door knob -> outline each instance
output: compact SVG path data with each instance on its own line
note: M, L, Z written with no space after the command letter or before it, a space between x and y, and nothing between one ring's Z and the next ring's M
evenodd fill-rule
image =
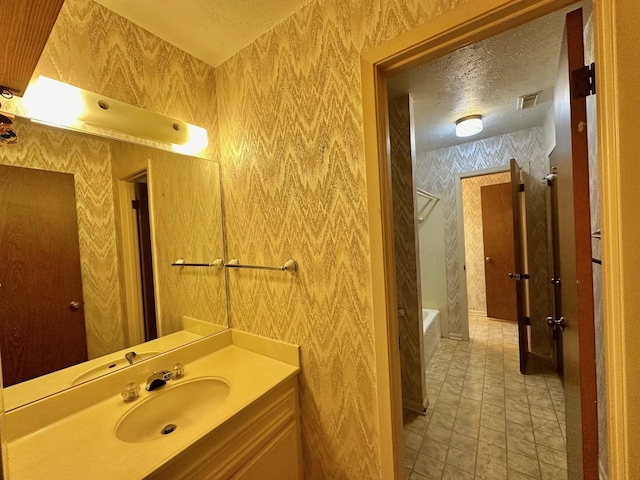
M490 262L491 261L491 257L487 256L486 258L485 256L485 261L488 262Z
M565 330L566 323L564 317L560 317L559 319L554 319L554 318L550 316L546 318L548 326L552 328L558 327L559 328L563 331Z
M78 310L80 307L80 303L77 301L72 301L69 303L69 307L73 310Z

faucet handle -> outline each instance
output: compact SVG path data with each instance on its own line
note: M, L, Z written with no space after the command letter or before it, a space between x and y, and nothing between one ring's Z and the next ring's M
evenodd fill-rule
M185 366L181 363L175 363L173 367L172 374L172 378L174 379L178 379L183 377L185 373Z
M140 387L136 382L132 382L125 385L124 390L122 390L121 395L123 398L125 403L131 402L135 400L139 397Z

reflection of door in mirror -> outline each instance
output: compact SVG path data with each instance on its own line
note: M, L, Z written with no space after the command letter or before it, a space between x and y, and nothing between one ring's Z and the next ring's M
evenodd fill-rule
M132 206L136 210L139 254L142 297L143 324L144 326L144 340L149 341L158 338L156 316L155 297L153 271L150 218L148 189L145 177L135 182L135 200Z
M82 288L74 179L74 175L19 167L0 165L0 262L2 266L0 278L0 349L3 355L3 378L5 387L87 360L87 351Z

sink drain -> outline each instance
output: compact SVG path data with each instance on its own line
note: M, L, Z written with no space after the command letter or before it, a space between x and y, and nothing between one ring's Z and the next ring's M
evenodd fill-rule
M174 424L169 424L162 428L160 433L163 435L167 435L173 432L177 429L177 426Z

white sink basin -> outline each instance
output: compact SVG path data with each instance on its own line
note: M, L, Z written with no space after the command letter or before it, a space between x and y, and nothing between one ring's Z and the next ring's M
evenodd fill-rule
M230 387L226 380L218 377L200 377L195 379L171 385L171 381L164 386L149 393L147 398L134 407L121 417L115 428L116 437L124 442L137 443L155 440L178 434L183 431L195 426L207 425L207 417L214 415L216 408L223 404L228 396Z
M90 369L75 377L71 382L71 386L74 386L78 384L98 377L103 375L120 369L129 365L128 360L123 356L122 358L118 358L113 360L104 362ZM147 351L138 353L136 361L152 357L163 352L159 351Z

